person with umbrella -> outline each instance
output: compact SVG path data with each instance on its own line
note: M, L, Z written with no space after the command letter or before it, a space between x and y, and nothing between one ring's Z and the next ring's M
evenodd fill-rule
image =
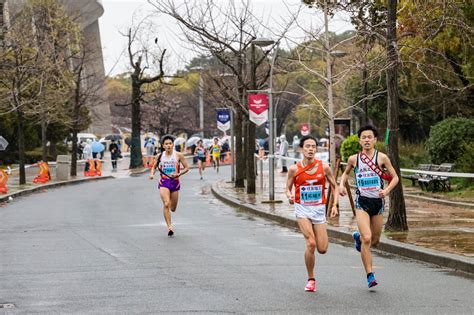
M162 153L157 155L154 165L151 169L150 180L154 178L156 168L161 174L158 186L163 204L163 213L168 229L168 236L174 236L174 230L171 221L171 212L176 212L178 202L180 186L179 177L185 174L189 171L188 165L183 154L173 150L174 143L173 145L174 138L170 135L164 135L161 140Z
M120 152L121 153L117 144L116 142L115 144L115 139L114 141L112 138L111 143L109 146L109 150L111 153L111 157L113 170L111 171L116 172L117 170L117 161L120 156Z
M97 169L101 162L97 160L97 155L100 154L105 151L105 147L102 143L95 140L93 140L91 144L92 158L94 159L94 163L95 169Z
M105 150L105 146L101 143L95 140L91 143L91 148L92 156L95 160L97 158L97 154L98 154L104 151Z

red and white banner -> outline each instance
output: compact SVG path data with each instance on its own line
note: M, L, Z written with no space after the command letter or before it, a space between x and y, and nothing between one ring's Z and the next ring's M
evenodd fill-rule
M306 123L302 123L304 124L301 124L301 128L300 131L302 136L306 136L310 134L310 125Z
M258 126L262 125L267 121L268 117L268 94L249 94L248 96L249 112L249 116L250 120Z

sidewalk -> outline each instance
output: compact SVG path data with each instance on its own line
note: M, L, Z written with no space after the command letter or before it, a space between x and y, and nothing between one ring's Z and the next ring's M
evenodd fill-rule
M379 249L384 251L467 272L474 273L474 210L457 206L452 206L434 201L429 201L411 197L406 199L408 225L410 231L401 233L383 233ZM232 183L221 181L214 184L212 188L215 195L224 201L266 218L273 220L290 227L297 227L293 207L288 204L285 194L286 174L276 173L275 178L275 199L284 202L270 204L261 202L268 199L268 173L264 171L263 184L263 190L261 186L260 176L256 176L257 194L248 196L243 189L234 188ZM351 232L357 228L355 218L352 214L348 197L342 197L339 202L340 210L340 217L328 220L328 232L330 237L345 241L352 242ZM385 221L388 216L388 203L384 215Z
M130 153L128 152L123 154L123 159L118 160L116 172L112 172L112 167L110 159L110 153L106 153L102 165L102 176L86 177L84 175L84 163L78 163L77 168L77 176L71 177L66 181L57 181L56 176L56 167L51 164L50 169L51 180L49 182L42 184L34 184L33 179L39 174L39 167L30 167L26 169L26 184L19 186L19 173L18 169L14 170L7 181L8 194L0 194L0 203L9 201L16 197L47 189L65 185L79 183L87 181L101 180L115 178L124 178L150 172L149 168L142 168L134 170L129 170L130 158ZM185 156L191 169L195 167L192 163L192 156Z
M77 177L69 177L69 180L65 181L57 181L56 176L56 170L54 166L50 167L51 180L49 182L42 184L34 184L33 179L39 174L39 167L31 167L26 169L26 184L19 186L19 177L18 170L13 171L7 182L8 194L0 194L0 202L8 201L19 196L31 193L37 191L52 188L69 184L81 183L82 182L108 179L115 178L123 178L132 175L128 168L129 164L129 157L126 156L118 162L118 168L117 172L112 172L112 166L110 160L110 154L106 154L105 157L106 161L102 165L102 176L86 177L83 175L84 167L84 163L78 163L77 168Z

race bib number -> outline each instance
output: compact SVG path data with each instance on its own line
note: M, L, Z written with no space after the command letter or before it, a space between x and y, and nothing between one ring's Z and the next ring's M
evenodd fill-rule
M313 185L309 186L301 186L300 189L300 204L305 205L317 205L322 204L322 185Z
M175 173L176 173L176 166L174 162L164 162L162 166L162 170L164 174L169 175Z
M358 187L363 189L372 188L379 188L380 186L380 181L379 177L368 177L366 178L358 178L357 181L357 185Z

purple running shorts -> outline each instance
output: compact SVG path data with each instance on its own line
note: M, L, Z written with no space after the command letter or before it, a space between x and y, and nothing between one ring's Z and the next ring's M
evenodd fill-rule
M179 180L177 180L166 178L160 178L160 180L158 184L158 188L166 188L172 193L180 190L180 184Z

